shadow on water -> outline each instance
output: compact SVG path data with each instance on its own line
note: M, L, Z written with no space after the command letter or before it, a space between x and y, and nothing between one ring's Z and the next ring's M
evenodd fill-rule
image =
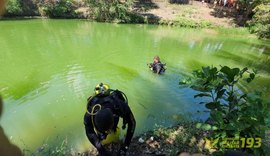
M10 143L9 139L8 138L5 134L3 129L0 124L0 155L3 156L22 156L22 153L20 149L16 146ZM3 102L1 96L0 97L0 119L2 114L3 108Z
M136 71L132 69L125 66L118 65L114 63L109 63L108 61L109 66L112 70L119 71L119 74L124 73L126 74L124 75L128 77L126 78L132 78L139 75L140 74Z
M251 56L249 58L240 56L241 55L234 54L224 50L219 51L221 52L215 53L215 56L221 57L227 59L233 60L234 62L242 65L243 66L248 66L250 68L254 68L261 71L268 73L270 72L269 65L270 67L270 63L269 60L261 60L257 59L256 63Z

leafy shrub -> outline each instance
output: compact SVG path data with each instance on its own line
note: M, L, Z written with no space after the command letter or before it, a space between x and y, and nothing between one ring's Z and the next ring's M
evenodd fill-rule
M130 13L129 8L130 8L132 4L132 0L129 0L125 2L122 2L118 0L98 0L100 1L92 0L87 0L87 2L90 8L93 8L93 18L98 21L105 22L111 22L111 21L123 23L131 22L133 18L137 19L135 14Z
M36 0L21 0L22 2L21 4L22 8L23 16L38 16L40 15L38 11L38 2L40 1Z
M125 22L134 23L146 23L145 18L141 15L137 13L130 12L127 14L129 18L128 17L128 21Z
M248 17L248 16L252 16L251 13L252 15L252 10L258 5L262 4L264 2L269 0L239 0L237 1L236 1L238 13L244 15Z
M191 88L200 92L193 98L201 97L205 97L209 99L205 102L201 102L201 104L205 104L205 107L210 110L210 116L207 124L202 124L197 127L207 130L212 130L211 134L213 138L218 140L216 145L219 150L223 151L226 138L233 138L240 139L241 137L248 138L260 138L264 139L265 135L265 130L270 127L266 125L266 119L269 118L269 104L262 99L262 94L258 92L248 94L238 89L237 86L241 80L241 82L245 81L249 83L254 80L256 73L250 71L246 68L241 70L238 68L231 68L224 66L219 69L215 67L204 67L200 70L194 71L192 79L184 80L179 83L182 84L190 84ZM248 152L252 153L255 155L264 155L264 148L253 148L249 149L245 147L244 149Z
M75 10L76 6L74 4L72 0L44 0L39 3L39 9L40 13L42 16L57 17L74 17L75 15Z
M6 7L6 15L9 16L14 16L21 15L23 11L22 10L21 1L19 0L8 0Z
M249 26L250 30L252 33L256 33L260 38L270 38L270 3L268 4L264 4L258 5L253 11L256 13L253 16L251 21L249 21Z

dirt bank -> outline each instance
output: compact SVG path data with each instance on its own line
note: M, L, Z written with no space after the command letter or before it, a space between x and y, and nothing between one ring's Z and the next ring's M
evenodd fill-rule
M188 153L193 154L201 155L208 154L208 146L204 139L208 134L208 132L199 130L195 128L196 124L190 123L183 123L174 127L168 128L162 127L158 127L151 131L145 133L141 135L134 137L132 141L128 151L128 155L139 155L143 154L147 155L151 154L160 155L180 155L181 153L186 154ZM113 151L114 154L116 154L119 148L119 143L112 143L105 146L109 151ZM96 156L97 154L96 148L90 151L83 154L87 155Z
M139 1L135 1L133 10L138 13L146 17L150 18L154 18L160 20L168 20L173 21L185 18L183 19L198 21L206 21L211 23L216 26L231 27L235 27L236 23L234 15L235 10L231 8L218 6L214 6L213 4L198 2L200 1L191 1L190 0L188 4L171 4L166 1L162 0L158 1L149 1L151 0L146 1L138 0Z

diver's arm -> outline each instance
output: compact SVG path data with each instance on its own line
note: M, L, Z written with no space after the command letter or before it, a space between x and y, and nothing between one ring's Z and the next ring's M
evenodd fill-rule
M91 117L91 115L87 113L85 113L84 119L84 123L87 137L94 147L96 147L101 156L106 155L105 153L107 153L105 149L100 142L97 135L96 134L94 130L93 125L90 119Z
M125 103L128 101L126 101L127 99L125 97L125 96L123 92L117 89L115 90L114 91L114 92L121 101ZM121 103L121 102L120 101L120 103Z
M123 102L119 102L120 112L121 110L120 116L124 118L123 119L128 125L127 133L126 136L124 146L129 146L130 143L134 133L136 125L136 123L133 113L131 111L130 107L128 106L128 102L124 93L118 90L114 91L116 92L118 96L121 100Z
M124 146L129 146L135 130L136 124L136 122L133 114L130 109L130 108L128 109L129 111L124 119L127 122L128 126L127 132L124 144Z

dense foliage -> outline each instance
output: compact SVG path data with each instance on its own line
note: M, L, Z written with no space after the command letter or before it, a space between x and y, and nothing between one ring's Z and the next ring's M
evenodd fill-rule
M23 11L22 8L21 0L10 0L7 2L6 9L6 14L10 16L14 16L22 14Z
M138 20L138 16L136 16L136 14L130 12L130 7L132 6L133 2L132 0L123 1L117 0L98 0L100 1L92 0L87 0L86 2L91 9L93 14L93 18L98 21L105 22L112 22L110 21L124 23L130 22L134 22L134 20Z
M8 16L35 16L39 15L37 4L40 1L34 0L7 0L6 9L5 15Z
M255 13L252 19L249 23L250 29L252 33L256 33L260 38L270 38L270 1L269 4L261 4L256 7L255 6L254 13Z
M257 6L264 3L269 2L269 0L237 0L236 3L236 9L238 10L238 14L244 15L244 17L251 18L253 15L253 9Z
M265 138L265 131L268 127L265 122L267 117L269 117L269 104L262 99L262 94L258 92L250 93L246 93L238 88L239 83L249 83L254 80L256 73L250 71L246 68L241 70L238 68L231 68L224 66L219 69L215 67L204 67L200 70L194 71L193 78L186 80L182 80L179 84L190 84L191 88L200 92L193 97L204 97L209 99L200 103L205 105L205 107L210 110L210 117L206 124L201 124L197 125L198 128L202 128L206 130L212 130L211 136L216 140L216 148L220 149L220 151L223 151L226 138L234 138L238 139L243 138ZM264 155L265 153L264 148L247 148L245 145L244 150L255 155Z
M71 0L43 0L37 5L39 6L39 10L41 14L41 15L45 16L54 17L74 17L75 15L75 9L76 7L73 1Z

